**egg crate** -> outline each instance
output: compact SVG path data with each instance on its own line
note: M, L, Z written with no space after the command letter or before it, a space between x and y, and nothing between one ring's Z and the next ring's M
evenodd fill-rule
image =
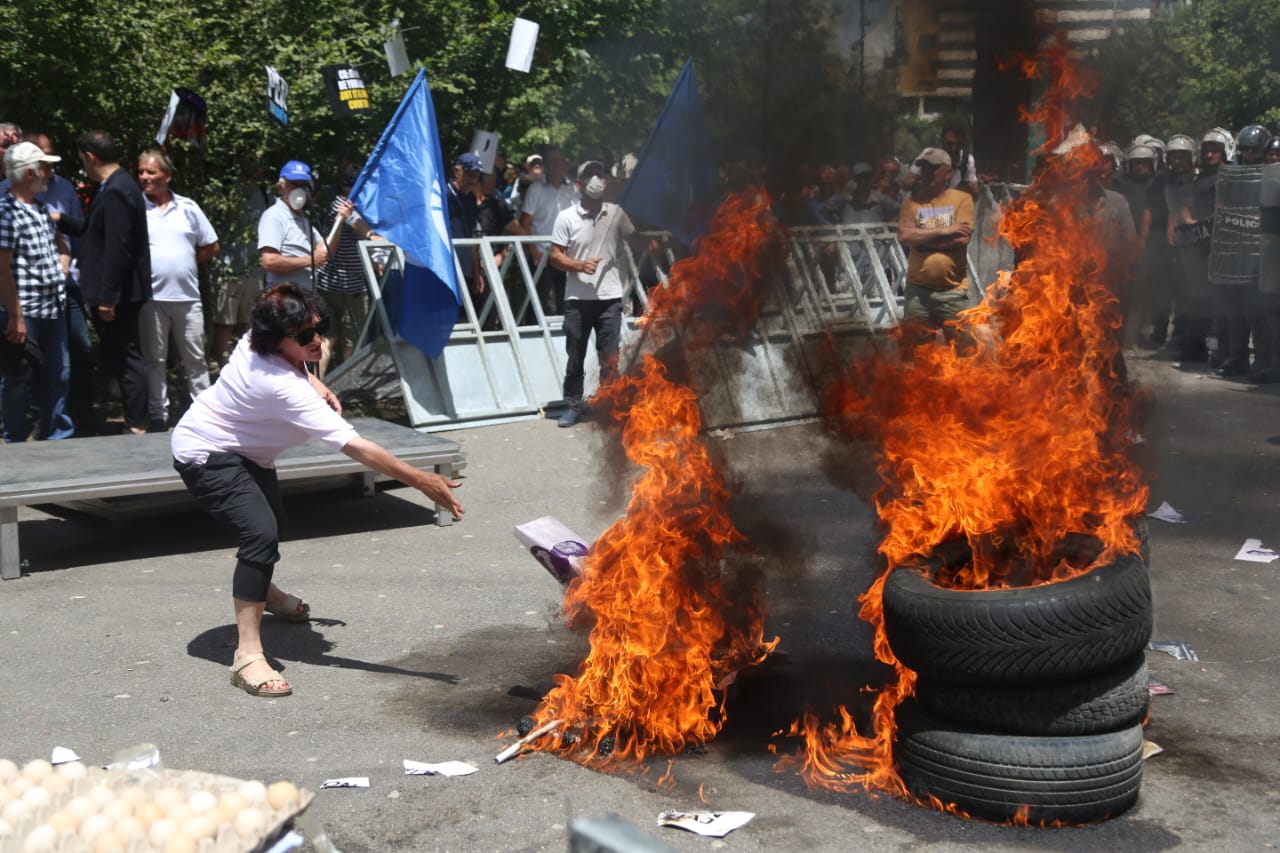
M0 760L0 853L263 853L294 827L294 820L308 808L315 794L286 782L270 785L208 773L155 768L109 771L77 763L52 767L41 761L29 762L16 774L14 764ZM44 793L30 793L39 787Z

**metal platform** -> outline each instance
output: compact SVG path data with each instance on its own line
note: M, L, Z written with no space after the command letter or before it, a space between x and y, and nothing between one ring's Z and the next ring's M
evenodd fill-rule
M173 466L168 432L142 435L126 435L4 445L0 449L0 579L20 578L18 507L51 504L113 518L125 518L195 505ZM313 489L350 482L364 495L372 495L377 481L384 478L343 454L314 441L283 452L276 464L283 490ZM378 443L409 464L448 476L454 475L465 466L464 455L457 442L377 419L353 417L350 422L362 436ZM436 524L450 525L451 515L436 505Z

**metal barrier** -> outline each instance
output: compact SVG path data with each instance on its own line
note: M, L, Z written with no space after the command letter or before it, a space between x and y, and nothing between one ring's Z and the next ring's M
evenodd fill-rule
M565 360L561 315L549 314L538 292L549 262L546 254L532 264L527 246L545 243L545 237L503 236L455 240L455 267L464 282L458 251L477 251L485 287L480 294L464 289L459 318L439 359L431 359L396 335L394 317L404 258L396 248L382 270L374 263L374 254L389 244L365 241L360 244L372 305L368 320L351 356L325 377L330 387L346 400L403 396L410 425L420 429L437 430L541 417L542 408L561 404ZM902 316L901 294L907 261L892 224L830 226L792 229L786 236L787 254L750 340L696 355L699 370L712 372L703 414L708 428L738 427L809 417L817 410L796 370L805 370L803 353L814 336L832 333L874 334L898 325ZM634 253L628 245L621 250L624 285L623 352L637 352L638 319L648 307L648 290L666 285L668 273L679 256L665 240L660 250ZM999 264L986 260L981 278L971 249L969 266L973 300L979 300ZM980 245L991 232L992 216L981 214L973 243ZM588 355L586 389L590 393L598 382L598 366L593 351ZM990 196L984 212L999 207Z

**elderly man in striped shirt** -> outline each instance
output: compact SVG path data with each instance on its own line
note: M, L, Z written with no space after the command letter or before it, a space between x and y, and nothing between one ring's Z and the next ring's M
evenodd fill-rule
M65 410L69 376L67 337L65 279L71 263L67 246L56 230L47 207L35 197L47 188L52 176L51 164L62 158L47 154L31 142L19 142L6 150L3 161L11 184L0 200L0 314L7 349L34 343L44 358L33 374L22 368L23 359L0 377L0 410L4 414L3 437L6 442L25 442L32 432L28 420L28 387L34 387L37 412L36 438L53 440L71 437L75 429Z

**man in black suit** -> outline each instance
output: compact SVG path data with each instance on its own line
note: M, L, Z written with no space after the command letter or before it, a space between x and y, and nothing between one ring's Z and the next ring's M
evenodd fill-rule
M140 186L119 164L121 151L109 134L97 130L84 133L77 142L79 158L86 173L99 187L84 219L63 216L59 223L60 230L80 237L80 279L84 301L101 344L102 357L118 383L127 429L136 434L148 429L147 384L138 323L141 306L151 298L151 268L145 202ZM163 423L151 427L163 431Z

